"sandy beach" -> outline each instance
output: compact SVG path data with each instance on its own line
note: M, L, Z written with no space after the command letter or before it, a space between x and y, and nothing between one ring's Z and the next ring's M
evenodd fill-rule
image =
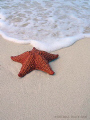
M80 120L90 120L90 38L86 38L81 40L77 42L73 45L69 47L53 52L51 53L58 54L59 54L59 58L52 62L50 62L50 65L55 73L54 75L48 75L48 74L41 71L36 70L26 75L25 77L21 78L18 77L18 72L20 71L21 65L22 64L12 61L10 57L13 56L20 54L26 51L30 51L33 47L28 44L29 45L24 45L18 44L4 40L0 35L0 120Z

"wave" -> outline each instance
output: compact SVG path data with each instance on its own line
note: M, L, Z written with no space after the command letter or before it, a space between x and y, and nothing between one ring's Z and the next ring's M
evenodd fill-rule
M47 42L47 43L42 41L34 40L28 40L24 41L26 40L21 40L9 37L6 35L1 31L0 30L0 35L5 39L9 41L21 44L29 44L36 48L40 50L43 50L49 52L57 50L63 48L68 47L75 43L77 41L86 37L90 37L90 34L81 34L69 37L62 38L55 41L51 43Z

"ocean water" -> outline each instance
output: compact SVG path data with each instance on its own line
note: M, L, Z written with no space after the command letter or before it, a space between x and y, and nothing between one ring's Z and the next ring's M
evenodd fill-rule
M78 40L79 40L85 37L90 37L90 0L0 0L0 35L7 40L23 44L28 44L28 43L37 48L41 50L52 51L60 49L71 45Z

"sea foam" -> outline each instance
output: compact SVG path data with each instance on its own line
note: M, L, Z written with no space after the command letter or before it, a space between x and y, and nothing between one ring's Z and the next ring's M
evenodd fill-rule
M77 41L86 37L90 37L90 34L80 34L75 36L63 38L57 40L57 41L50 43L49 42L47 43L42 41L34 40L28 40L24 41L26 40L21 40L13 38L7 36L1 31L0 30L0 35L5 39L12 42L23 44L30 44L34 47L35 47L40 50L43 50L49 52L57 50L63 48L68 47L75 43Z
M30 44L35 47L41 50L52 51L57 50L62 48L67 47L71 45L77 41L85 37L90 37L90 19L89 21L90 15L90 5L89 1L82 0L73 0L75 1L69 0L68 1L62 0L56 0L58 1L50 0L24 0L7 0L9 1L4 0L0 2L0 35L2 35L2 37L10 41L23 44Z

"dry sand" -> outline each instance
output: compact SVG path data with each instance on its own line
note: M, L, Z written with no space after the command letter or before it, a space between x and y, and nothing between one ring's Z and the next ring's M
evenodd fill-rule
M18 77L18 73L21 67L20 63L13 62L10 58L10 56L12 56L20 54L24 52L32 49L32 46L28 45L22 45L10 42L5 40L1 37L0 38L0 120L90 120L90 39L84 39L79 41L73 45L67 48L62 49L51 53L54 53L59 54L59 58L56 60L52 62L50 62L50 65L55 72L55 75L48 75L48 74L41 71L34 71L25 76L26 77L20 78Z

